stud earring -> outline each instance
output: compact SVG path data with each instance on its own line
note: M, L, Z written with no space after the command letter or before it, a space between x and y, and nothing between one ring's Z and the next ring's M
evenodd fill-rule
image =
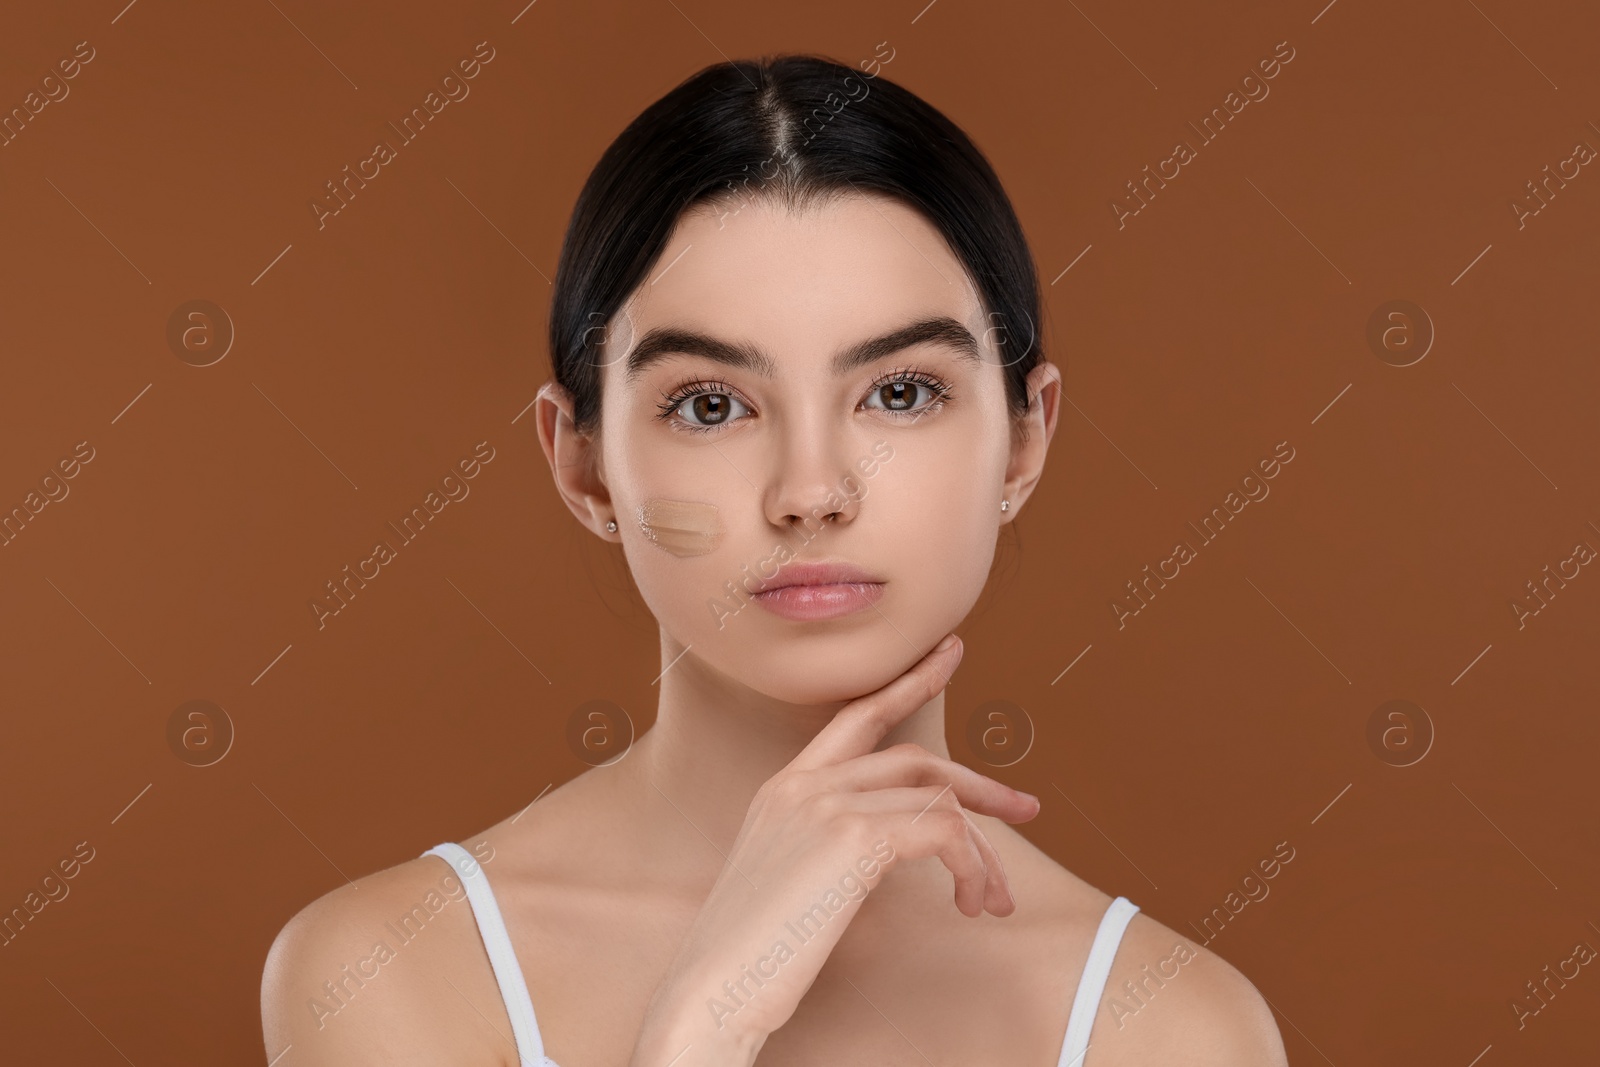
M618 530L617 523L613 520L609 520L606 525L606 530L609 532L614 533Z
M1004 512L1009 510L1009 499L1003 499L1000 505L1000 509Z

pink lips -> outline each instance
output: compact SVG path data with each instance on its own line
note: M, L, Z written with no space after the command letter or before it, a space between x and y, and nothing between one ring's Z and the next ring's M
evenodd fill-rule
M843 616L865 609L882 597L886 587L883 581L850 564L836 563L795 563L782 568L764 591L754 595L752 599L766 609L781 617L797 621L825 620Z

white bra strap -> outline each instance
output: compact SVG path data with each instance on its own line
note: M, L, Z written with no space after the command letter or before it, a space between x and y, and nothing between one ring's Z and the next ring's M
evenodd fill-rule
M1124 897L1119 896L1110 903L1099 924L1072 1005L1058 1067L1080 1067L1089 1046L1089 1039L1101 997L1117 950L1128 923L1139 908Z
M458 843L443 843L422 854L435 855L450 863L462 880L510 1020L519 1058L523 1067L541 1067L547 1063L532 1001L500 910L486 875L478 861Z

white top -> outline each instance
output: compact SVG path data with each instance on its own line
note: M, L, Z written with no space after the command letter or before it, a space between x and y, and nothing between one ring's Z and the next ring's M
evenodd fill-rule
M461 877L509 1017L521 1067L560 1067L545 1054L533 1004L494 894L478 861L459 844L442 843L422 855L436 855L450 863ZM1113 900L1101 919L1072 1003L1058 1067L1082 1067L1095 1016L1115 954L1126 928L1138 906L1121 896Z

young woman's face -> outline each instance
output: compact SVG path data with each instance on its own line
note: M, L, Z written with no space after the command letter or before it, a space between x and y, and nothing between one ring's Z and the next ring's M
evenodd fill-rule
M609 325L602 356L601 468L632 574L654 616L677 642L717 672L774 698L806 705L848 700L888 683L956 626L974 605L990 571L1013 446L1002 361L1022 355L1032 330L1012 331L1012 348L999 343L975 288L939 233L918 213L884 196L849 196L798 213L764 202L686 213L649 276ZM860 573L809 594L768 592L805 563L840 564Z

